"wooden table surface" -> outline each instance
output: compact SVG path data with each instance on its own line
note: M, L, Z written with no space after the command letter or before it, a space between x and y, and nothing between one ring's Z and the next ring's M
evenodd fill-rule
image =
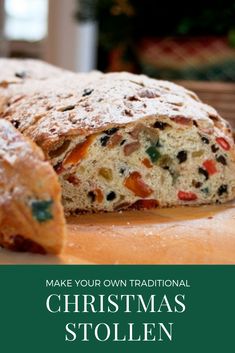
M166 209L157 209L143 212L137 211L121 212L112 214L82 215L68 220L68 236L65 248L60 256L55 256L13 253L2 249L0 251L0 264L34 264L38 263L61 264L231 264L235 264L235 202L223 205L196 207L185 207Z

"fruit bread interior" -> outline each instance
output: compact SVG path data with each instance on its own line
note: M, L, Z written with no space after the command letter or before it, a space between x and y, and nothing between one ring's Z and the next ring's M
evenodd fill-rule
M225 138L221 137L218 129L213 136L199 131L195 125L188 126L183 119L174 121L165 117L159 118L151 117L135 124L124 127L114 127L99 133L64 141L62 145L55 150L50 152L54 167L59 176L63 192L63 202L66 212L77 213L84 211L110 211L131 208L148 208L189 204L196 204L219 203L233 198L235 189L234 172L234 155L228 153L231 148L230 144Z

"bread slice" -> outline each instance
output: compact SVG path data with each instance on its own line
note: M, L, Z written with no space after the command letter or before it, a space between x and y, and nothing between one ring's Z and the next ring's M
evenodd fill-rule
M6 120L0 119L0 245L13 250L22 251L28 251L40 253L58 253L61 249L64 243L65 237L65 222L63 210L61 203L61 191L57 177L50 164L44 160L43 152L32 142L26 138L9 123Z
M10 104L4 113L4 118L16 123L20 131L31 138L42 147L47 158L52 164L58 175L62 188L63 202L66 213L110 211L132 208L146 208L185 205L198 205L225 202L233 199L235 195L235 151L230 126L213 108L201 102L194 93L172 83L151 79L145 76L125 73L96 74L84 80L73 77L69 88L64 86L63 90L56 88L50 91L33 94Z

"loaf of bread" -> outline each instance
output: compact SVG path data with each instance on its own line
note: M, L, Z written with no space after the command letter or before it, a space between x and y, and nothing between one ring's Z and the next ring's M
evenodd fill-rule
M6 120L0 119L0 245L13 250L22 251L28 251L40 253L58 253L62 248L65 238L65 222L63 210L61 203L61 189L56 175L50 164L44 160L43 152L32 142L26 138L9 123Z
M61 89L59 84L46 92L34 93L19 100L12 99L2 116L14 124L25 135L31 138L41 147L57 173L62 187L62 198L66 213L110 211L132 208L147 208L184 205L197 205L226 202L235 198L235 153L234 144L229 124L211 107L202 103L194 93L172 83L151 79L145 76L125 73L93 74L87 78L74 75L69 85Z

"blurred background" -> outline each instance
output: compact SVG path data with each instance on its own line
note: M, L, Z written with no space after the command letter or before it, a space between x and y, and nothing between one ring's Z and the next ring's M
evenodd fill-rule
M30 57L42 59L64 68L76 71L89 71L95 69L106 71L119 71L123 70L139 73L144 73L153 77L177 81L196 91L201 98L216 107L223 116L231 121L235 120L235 0L198 0L192 3L180 0L176 1L130 0L0 0L0 56L13 57Z

